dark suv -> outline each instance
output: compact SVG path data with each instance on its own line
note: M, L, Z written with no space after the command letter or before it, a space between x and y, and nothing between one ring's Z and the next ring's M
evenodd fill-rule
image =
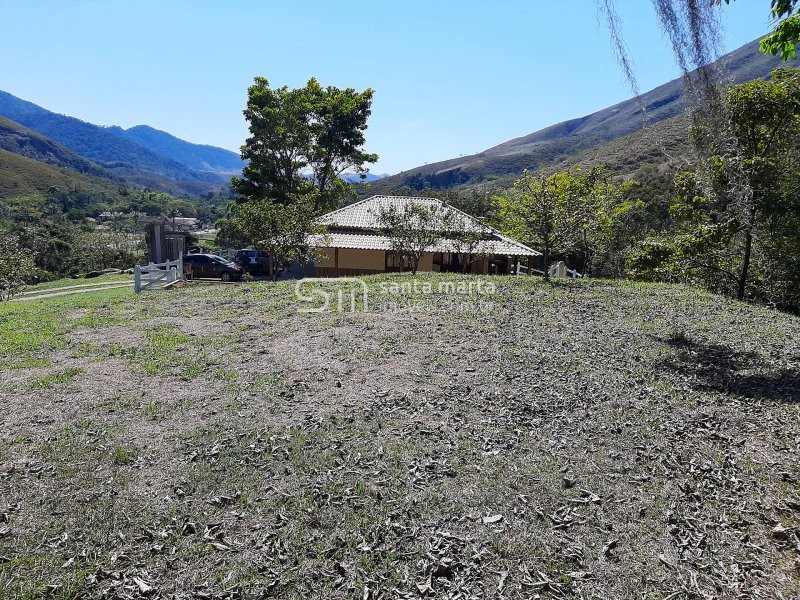
M189 254L183 257L184 270L188 279L199 278L218 278L226 282L240 280L244 273L242 267L234 263L216 255L208 254Z
M247 248L237 250L234 258L234 262L239 265L245 270L253 275L264 275L269 273L269 254L261 250Z

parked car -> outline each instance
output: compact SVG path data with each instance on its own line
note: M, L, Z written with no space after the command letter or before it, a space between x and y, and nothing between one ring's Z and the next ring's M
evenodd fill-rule
M247 248L237 250L234 258L234 262L253 275L264 275L269 273L269 254L261 250Z
M188 254L183 259L184 268L187 278L191 279L196 278L218 278L226 282L238 280L242 278L244 271L241 266L216 255L208 254Z

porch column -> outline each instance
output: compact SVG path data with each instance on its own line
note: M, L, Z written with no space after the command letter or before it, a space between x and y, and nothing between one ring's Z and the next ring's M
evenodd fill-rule
M335 276L338 277L339 275L339 264L338 247L337 247L333 250L335 250Z

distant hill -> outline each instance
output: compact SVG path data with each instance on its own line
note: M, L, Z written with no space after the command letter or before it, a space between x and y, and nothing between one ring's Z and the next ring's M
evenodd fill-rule
M245 164L237 153L209 145L202 145L191 143L176 137L166 132L155 129L146 125L139 125L126 130L115 126L108 129L112 133L136 143L158 154L172 159L194 170L217 172L231 175L240 173Z
M42 135L8 119L0 116L0 199L34 194L49 195L54 187L86 205L97 205L101 203L125 203L130 187L124 179L113 175L106 169Z
M51 188L58 188L62 190L79 190L83 193L105 198L109 201L122 201L125 191L125 183L76 171L71 168L41 161L26 156L0 149L0 198L5 198L35 194L47 194Z
M219 152L208 152L209 148L188 143L151 128L131 128L135 131L102 127L68 116L57 114L0 90L0 114L64 146L73 152L98 164L112 174L129 180L135 183L171 193L197 195L216 190L227 184L230 178L230 171L199 170L166 154L151 149L159 145L163 151L173 154L182 150L185 157L189 154L188 147L193 146L198 149L190 162L201 156L219 155ZM229 164L222 160L214 162L218 166ZM234 154L221 149L212 149L229 154ZM140 138L150 140L143 143ZM210 167L215 164L205 162Z
M377 175L370 173L366 173L366 176L363 178L359 175L355 173L345 173L341 176L343 180L349 183L371 183L389 176L388 174L381 174Z
M76 154L64 146L53 141L34 131L4 117L0 116L0 149L31 159L59 167L69 168L79 173L98 177L111 178L110 173L97 164Z
M474 184L521 175L525 169L534 170L563 162L579 153L631 134L643 128L645 120L640 107L645 107L647 123L654 124L673 118L683 113L685 108L682 80L676 79L641 95L640 99L630 99L592 114L560 123L518 138L513 139L474 155L452 159L415 168L383 179L373 184L369 193L383 193L402 186L418 189L429 188L448 188L466 184ZM767 78L773 69L781 65L780 58L761 54L756 40L721 58L731 83L739 83L758 78Z

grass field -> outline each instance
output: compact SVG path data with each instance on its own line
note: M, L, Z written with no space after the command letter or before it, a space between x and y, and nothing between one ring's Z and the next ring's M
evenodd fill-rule
M494 293L457 288L476 279L436 275L370 277L366 311L358 294L355 312L303 313L292 283L207 285L136 295L128 288L0 305L0 597L5 598L504 598L788 598L800 591L800 321L795 317L679 287L590 281L547 284L532 278L493 278Z

